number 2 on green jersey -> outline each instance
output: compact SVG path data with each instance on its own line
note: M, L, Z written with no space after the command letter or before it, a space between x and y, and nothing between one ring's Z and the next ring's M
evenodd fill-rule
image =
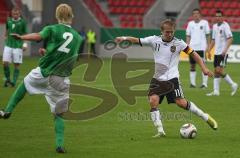
M68 48L67 47L70 42L71 44L71 42L73 39L73 35L71 33L67 32L66 31L63 35L63 37L66 41L58 48L58 51L66 53L69 53L70 49Z

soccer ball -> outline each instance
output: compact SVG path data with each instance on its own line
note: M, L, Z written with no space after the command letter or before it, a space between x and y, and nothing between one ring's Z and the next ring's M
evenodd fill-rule
M194 139L195 138L197 134L197 130L195 126L193 124L189 123L182 125L182 127L180 129L180 134L182 138L190 139Z

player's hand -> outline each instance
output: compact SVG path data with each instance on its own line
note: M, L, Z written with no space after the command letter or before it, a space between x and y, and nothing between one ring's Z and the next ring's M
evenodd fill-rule
M121 37L117 37L115 38L115 42L119 43L127 39L127 38L123 36Z
M24 43L22 49L24 52L26 51L28 46L27 47L27 43Z
M228 51L223 51L221 55L224 57L226 56L227 52Z
M208 75L209 77L213 77L214 73L207 68L203 69L203 71L204 75Z
M44 56L46 52L46 49L42 48L38 48L40 49L38 51L41 56Z
M207 52L207 56L208 60L211 60L211 53L209 52Z
M21 39L21 35L15 33L11 33L10 35L15 38L17 39Z

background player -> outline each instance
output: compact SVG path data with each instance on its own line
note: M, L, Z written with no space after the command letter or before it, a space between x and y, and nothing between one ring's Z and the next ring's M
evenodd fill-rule
M56 10L56 17L58 21L58 24L46 26L40 33L34 33L21 36L17 34L13 34L14 37L18 39L38 41L43 40L47 43L46 50L42 50L46 54L39 60L39 67L34 69L25 77L23 82L19 86L11 97L4 111L0 111L0 118L8 119L16 106L23 98L26 92L30 94L44 94L46 99L50 106L51 111L55 118L56 146L56 151L59 153L65 153L64 144L64 122L62 118L63 113L67 112L68 108L69 90L69 86L70 82L68 76L70 76L73 66L77 59L79 47L81 43L82 39L78 33L70 25L72 22L73 16L72 9L69 5L65 4L60 4Z
M13 33L16 33L20 35L26 34L27 32L27 26L26 22L21 16L21 12L19 8L16 7L12 9L11 13L11 17L8 18L6 24L6 29L5 36L6 40L5 41L5 45L3 53L3 64L4 74L6 79L4 84L4 88L10 85L13 87L15 86L19 75L19 67L22 62L23 51L25 51L27 46L25 42L24 44L22 39L16 39L10 35ZM14 64L13 80L11 82L10 76L10 72L9 63L10 63L13 62Z
M209 25L207 20L202 19L201 15L200 10L196 8L192 12L193 21L192 19L188 24L186 31L186 43L197 52L202 59L205 64L205 52L210 43L210 30ZM190 66L191 64L190 73L190 86L191 88L195 88L196 86L196 61L191 57L193 56L189 56ZM206 74L205 76L203 72L202 75L202 84L200 88L205 88L207 87L208 77Z
M213 129L217 129L217 123L211 116L204 112L200 109L192 102L185 99L183 93L180 83L178 67L180 52L183 51L193 57L202 69L203 73L209 75L211 78L212 72L207 69L199 55L190 48L185 42L174 37L175 28L176 24L170 20L166 20L161 23L161 36L151 36L143 38L127 37L117 37L115 42L120 42L124 40L128 40L134 43L137 43L141 45L144 44L150 45L154 51L155 73L152 80L150 84L149 93L149 102L151 107L150 112L151 117L154 124L158 131L158 133L153 137L165 136L165 134L161 120L161 116L159 110L157 109L159 104L163 101L164 96L166 96L168 103L176 103L180 107L194 113L208 123ZM164 95L160 92L166 87L161 83L167 81L175 87L171 91Z
M233 81L229 75L224 72L224 67L226 66L227 62L228 55L227 52L232 43L233 39L233 37L229 24L223 20L223 14L221 10L217 10L215 14L216 20L216 24L213 25L212 39L209 47L208 54L208 58L211 59L211 55L210 53L211 49L215 46L214 59L214 82L213 86L214 90L213 92L207 94L207 96L211 96L215 95L216 96L220 95L220 83L222 77L232 88L231 96L233 96L236 92L238 88L238 84Z

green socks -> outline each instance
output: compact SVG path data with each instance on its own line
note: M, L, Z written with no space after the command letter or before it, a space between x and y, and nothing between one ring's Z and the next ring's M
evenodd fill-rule
M4 66L3 68L5 77L7 81L11 81L10 78L10 70L9 66ZM15 68L13 74L13 83L15 86L20 72L18 68Z
M55 117L55 125L56 141L56 146L59 147L63 147L64 143L64 122L63 118L57 115Z
M26 89L24 83L22 82L17 88L11 97L8 103L6 109L5 107L5 112L9 112L11 113L19 102L22 100L26 93Z
M16 69L14 69L13 78L13 83L15 86L19 75L19 71L20 73L19 69L14 68Z
M4 73L6 80L10 81L10 70L9 66L3 66L4 72Z

